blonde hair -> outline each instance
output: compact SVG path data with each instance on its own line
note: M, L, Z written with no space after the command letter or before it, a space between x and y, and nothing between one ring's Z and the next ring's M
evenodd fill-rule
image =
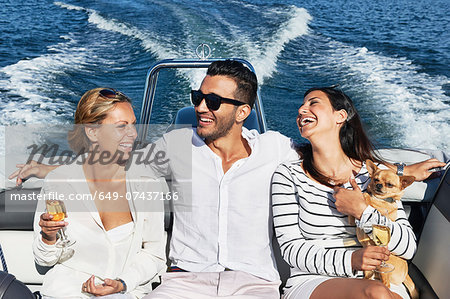
M68 142L72 150L77 154L83 154L89 150L91 143L88 137L85 135L84 124L101 124L103 120L107 117L107 113L114 108L117 103L125 102L131 104L131 99L122 93L111 88L94 88L84 93L79 102L75 113L74 126L72 130L68 132ZM105 96L100 93L104 90L109 92L108 96Z

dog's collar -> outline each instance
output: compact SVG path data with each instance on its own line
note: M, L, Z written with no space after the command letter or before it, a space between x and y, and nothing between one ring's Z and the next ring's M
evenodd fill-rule
M389 203L394 203L395 201L395 199L391 197L385 198L380 198L373 194L372 195L373 197L379 200L385 201Z

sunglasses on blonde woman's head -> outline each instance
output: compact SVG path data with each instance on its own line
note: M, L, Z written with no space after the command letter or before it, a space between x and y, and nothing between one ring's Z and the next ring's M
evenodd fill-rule
M131 102L131 99L123 93L119 91L117 91L113 89L106 88L99 91L99 95L106 98L110 99L114 99L118 97L123 97L127 99Z
M215 111L219 109L222 102L227 102L237 106L245 105L246 103L232 99L222 97L212 93L210 94L204 94L199 90L191 90L191 100L194 106L199 106L203 99L204 99L209 110Z

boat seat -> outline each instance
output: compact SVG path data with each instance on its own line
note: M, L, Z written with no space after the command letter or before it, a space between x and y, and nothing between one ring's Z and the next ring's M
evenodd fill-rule
M437 189L442 179L439 177L429 179L414 183L406 188L401 200L406 214L415 234L419 235L425 221L426 216L430 207ZM430 150L418 150L406 149L389 148L385 149L379 149L378 154L386 161L390 163L402 162L408 165L426 160L431 158L435 158L441 161L448 161L450 158L446 153L440 151Z
M40 188L26 189L24 188L19 190L14 189L12 190L4 190L0 192L0 230L20 230L22 231L33 230L33 222L37 201L35 200L20 200L16 202L10 199L10 197L19 196L17 197L22 198L40 193ZM8 197L8 202L5 201Z
M438 179L431 180L421 183L425 187L415 194L414 198L426 197L437 189L437 193L428 200L423 206L428 208L431 204L430 212L418 245L418 251L410 267L410 275L413 279L423 298L438 298L436 294L443 298L445 294L450 294L450 286L445 284L445 277L450 274L450 265L446 257L446 251L449 241L450 202L447 197L450 192L450 175L447 171L440 183ZM30 206L22 212L6 212L4 205L8 191L2 190L0 194L0 238L10 270L17 278L27 284L33 291L38 290L43 279L43 271L35 267L31 246L33 238L32 224L35 208ZM289 276L289 266L282 258L275 237L272 241L276 261L283 285ZM186 107L179 111L176 118L176 124L187 124L195 126L196 122L194 107ZM14 193L18 193L22 195L39 192L39 183L42 184L42 179L36 182L31 179L25 182L24 187L20 190L8 188ZM403 161L407 164L430 158L414 152L414 160L405 161L401 159L402 150L388 150L383 152L384 155L399 155L399 157L391 157L393 161ZM256 112L254 110L244 124L249 129L258 129L256 118ZM171 214L166 212L166 230L170 236L171 227ZM37 202L29 201L26 205L35 205ZM438 180L439 187L435 187L434 180ZM14 169L7 169L5 173L11 173ZM23 157L13 161L23 161ZM409 200L414 201L413 196Z
M194 107L192 106L188 106L190 107L185 107L179 110L176 115L174 122L175 125L190 125L193 127L197 127L197 120ZM245 127L250 130L254 129L258 131L259 132L261 132L258 122L257 117L255 110L252 110L250 114L245 121L244 124Z
M447 280L450 275L450 260L448 256L448 247L450 243L450 200L449 196L450 192L450 173L448 168L442 179L432 202L431 207L426 218L423 229L419 237L417 251L409 267L409 274L415 283L421 298L446 298L450 293L450 285Z

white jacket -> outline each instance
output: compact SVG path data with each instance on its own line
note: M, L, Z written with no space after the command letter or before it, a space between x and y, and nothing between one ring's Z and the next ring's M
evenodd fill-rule
M71 246L75 252L73 256L67 260L58 262L63 251L54 245L45 244L41 239L39 222L40 216L45 210L45 200L39 200L34 221L35 238L33 248L36 263L43 266L54 266L45 275L41 293L47 296L73 298L90 298L89 294L81 292L81 286L91 275L95 275L98 283L105 278L115 279L120 278L124 280L127 286L127 291L139 299L152 290L150 280L165 269L165 247L166 239L164 229L164 207L162 200L142 201L129 201L130 208L134 224L134 229L131 240L125 248L129 250L115 250L113 244L108 237L93 200L67 200L71 194L85 195L90 193L81 165L75 163L62 166L51 172L46 178L41 194L49 199L53 196L64 197L68 214L66 231L69 238L77 242ZM163 182L146 169L134 166L132 171L127 171L127 194L144 194L149 191L161 193L164 189ZM126 261L117 266L117 260Z

